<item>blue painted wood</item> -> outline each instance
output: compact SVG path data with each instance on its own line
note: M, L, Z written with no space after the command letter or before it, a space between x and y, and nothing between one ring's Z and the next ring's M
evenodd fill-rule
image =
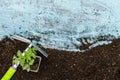
M27 38L35 38L34 41L36 41L40 44L47 48L53 48L61 50L74 51L83 51L96 46L98 45L107 44L111 42L112 38L118 38L120 35L120 15L119 17L120 11L120 1L118 0L0 0L0 38L1 38L6 35L8 36L10 35L17 34ZM81 45L87 45L85 44L89 44L91 45L87 48L79 50L81 49L77 48ZM105 39L98 39L99 36L106 36ZM90 39L85 39L85 38L89 38Z

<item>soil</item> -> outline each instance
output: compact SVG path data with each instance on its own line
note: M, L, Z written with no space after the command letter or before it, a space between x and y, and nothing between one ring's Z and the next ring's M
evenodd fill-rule
M44 49L49 55L48 59L44 58L42 60L42 64L41 62L40 68L38 73L28 72L22 70L20 66L17 71L13 77L12 80L120 80L120 39L116 39L118 40L113 40L113 42L111 44L107 45L98 46L88 51L83 53L77 52L78 53L73 52L69 52L56 50L52 49ZM22 50L22 51L26 48L27 44L17 41L13 41L8 38L6 38L1 41L0 42L0 79L11 65L13 55L16 54L17 50Z

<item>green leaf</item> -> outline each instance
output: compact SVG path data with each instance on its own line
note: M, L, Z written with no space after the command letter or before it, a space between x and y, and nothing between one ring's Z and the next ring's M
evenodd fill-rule
M27 64L26 63L23 67L23 70L27 70L27 68L31 67Z
M33 65L34 61L34 59L32 59L29 63L29 65Z
M33 57L35 60L36 56L34 53L33 53L32 52L31 57Z
M20 60L20 65L23 66L24 66L25 60L24 58Z
M13 59L13 60L17 58L14 54Z
M16 65L19 65L19 58L16 58L14 61L15 66Z
M32 51L33 49L34 51L38 49L36 47L32 47Z
M15 65L15 60L13 60L12 63L12 65Z
M28 67L27 70L28 73L30 71L30 67Z
M31 59L29 55L27 58L27 60L29 60L30 62Z
M22 56L22 52L19 50L18 49L17 56L20 57Z

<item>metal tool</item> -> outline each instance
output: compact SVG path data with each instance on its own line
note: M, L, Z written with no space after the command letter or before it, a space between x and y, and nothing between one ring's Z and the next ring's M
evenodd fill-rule
M37 46L31 41L30 40L17 35L10 36L12 37L10 38L15 39L29 44L29 45L26 49L25 51L27 51L29 47L35 46L40 53L47 58L48 56L48 54L39 47ZM10 67L2 78L1 80L10 80L15 73L17 69L18 66L19 66L19 62L18 61L18 65L13 65L13 66ZM30 70L33 72L38 72L39 66L38 66L37 70ZM39 58L40 60L41 62L41 58ZM24 52L23 55L24 57ZM39 64L40 66L40 61Z
M10 36L12 37L10 38L15 39L26 43L31 44L36 47L37 47L39 52L47 58L48 56L48 54L39 47L37 46L30 40L17 35Z

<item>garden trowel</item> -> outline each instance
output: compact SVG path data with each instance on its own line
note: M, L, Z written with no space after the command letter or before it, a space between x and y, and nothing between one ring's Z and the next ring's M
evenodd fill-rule
M12 37L10 38L15 39L26 43L31 44L36 47L37 47L40 53L47 58L48 56L48 54L40 48L41 47L36 46L34 42L30 40L17 35L10 36Z
M17 35L13 35L12 37L11 35L11 39L15 39L29 44L28 48L25 50L26 52L27 50L27 49L32 46L36 47L41 54L45 57L47 58L48 56L48 54L39 47L37 46L31 41L30 40ZM11 67L10 67L2 78L1 80L10 80L11 78L14 74L15 73L18 66L14 65ZM23 54L24 54L24 53L23 52Z

